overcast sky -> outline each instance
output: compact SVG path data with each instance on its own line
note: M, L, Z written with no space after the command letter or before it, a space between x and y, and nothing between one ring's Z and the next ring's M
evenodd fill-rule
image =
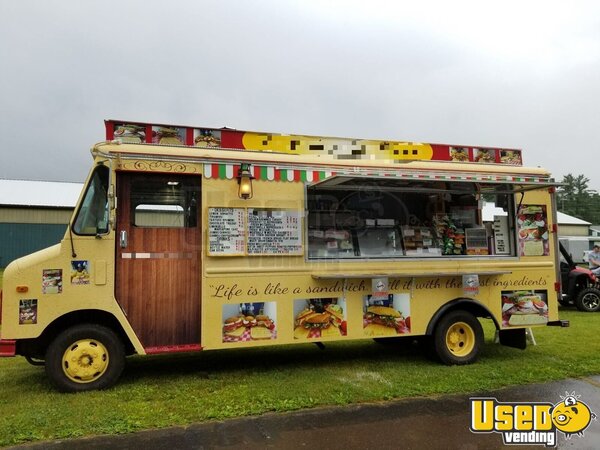
M0 178L66 181L84 181L91 162L89 147L104 138L104 118L277 132L517 148L523 149L524 165L548 167L558 180L568 173L583 174L591 179L590 187L600 191L600 1L406 1L353 0L249 1L160 1L0 0Z

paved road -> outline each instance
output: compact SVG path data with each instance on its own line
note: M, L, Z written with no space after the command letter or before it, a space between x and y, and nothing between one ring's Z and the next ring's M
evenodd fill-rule
M583 437L574 436L568 439L558 431L558 449L600 449L600 375L579 380L570 379L565 381L519 387L467 395L397 401L337 408L322 408L286 414L268 414L262 416L140 432L127 435L64 440L19 446L19 450L30 449L73 450L86 449L143 449L147 450L202 449L325 449L330 450L356 448L361 449L458 449L465 450L506 448L499 433L474 434L469 431L470 417L470 397L493 397L502 402L549 402L554 404L560 401L560 396L574 391L599 417L586 430ZM520 446L512 449L545 448L540 446Z

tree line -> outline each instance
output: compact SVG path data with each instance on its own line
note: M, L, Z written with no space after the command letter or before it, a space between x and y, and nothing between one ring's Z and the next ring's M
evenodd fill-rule
M595 224L600 224L600 195L596 191L589 188L590 179L582 175L576 175L568 174L563 177L562 184L557 190L557 197L558 201L557 208L561 212Z

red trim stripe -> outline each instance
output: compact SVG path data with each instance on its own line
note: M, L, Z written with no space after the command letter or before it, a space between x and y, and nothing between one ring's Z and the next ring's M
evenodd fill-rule
M2 339L1 341L0 339L0 357L12 357L16 355L16 340L6 340Z
M160 346L144 348L146 354L151 355L149 354L172 353L193 352L200 351L204 348L199 344L188 344L184 345L174 345Z
M214 179L218 179L219 177L219 164L212 164L211 167L211 178Z

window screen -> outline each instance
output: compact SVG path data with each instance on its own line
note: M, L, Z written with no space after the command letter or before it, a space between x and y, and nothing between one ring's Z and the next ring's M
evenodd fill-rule
M160 179L142 180L136 180L132 183L131 194L131 210L132 225L139 227L164 228L189 228L198 226L198 207L200 196L200 186L196 179L171 178L165 177Z

